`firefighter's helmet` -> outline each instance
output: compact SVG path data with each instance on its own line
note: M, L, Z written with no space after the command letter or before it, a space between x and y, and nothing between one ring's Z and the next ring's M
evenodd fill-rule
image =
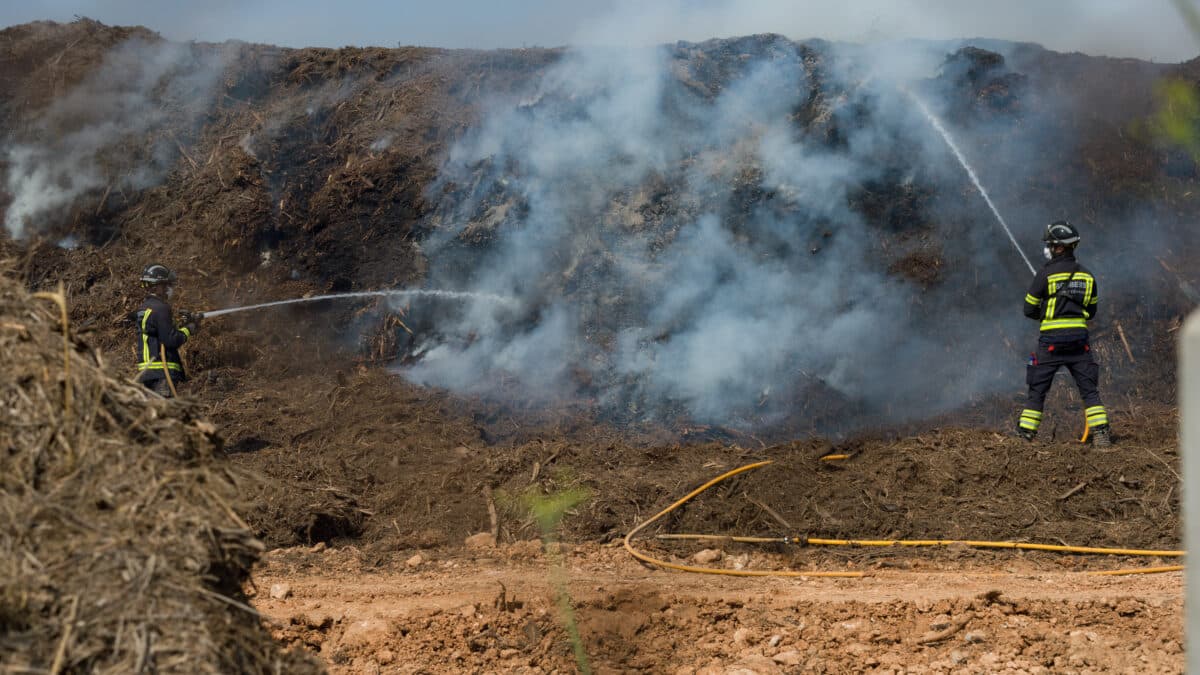
M173 283L177 280L177 276L174 271L161 264L153 263L145 267L139 280L144 284L150 285L167 283L168 284Z
M1043 241L1050 245L1076 246L1080 240L1080 236L1078 230L1068 222L1064 220L1060 220L1051 223L1047 226L1043 237Z

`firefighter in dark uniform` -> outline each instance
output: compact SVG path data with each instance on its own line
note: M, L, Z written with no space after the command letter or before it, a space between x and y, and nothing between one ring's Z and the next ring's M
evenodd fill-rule
M1027 369L1028 396L1026 406L1019 417L1018 433L1030 442L1035 438L1043 416L1044 403L1056 373L1062 367L1066 367L1074 379L1084 403L1087 427L1096 447L1108 447L1112 443L1108 417L1098 390L1099 367L1093 356L1089 342L1088 321L1096 316L1098 304L1098 288L1094 276L1076 261L1074 251L1080 240L1079 231L1067 221L1057 221L1047 226L1043 239L1048 261L1037 274L1025 298L1024 315L1040 322L1040 335L1036 350L1030 357Z
M187 379L178 350L197 332L200 316L182 313L178 325L168 301L172 295L177 277L173 271L163 265L155 263L148 266L143 270L140 280L148 295L135 315L137 331L136 353L138 373L137 380L148 388L165 397L172 397L172 385L178 385Z

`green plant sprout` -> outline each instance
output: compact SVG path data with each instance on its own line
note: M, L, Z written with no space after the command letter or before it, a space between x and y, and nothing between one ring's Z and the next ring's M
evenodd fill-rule
M1155 92L1159 107L1152 120L1153 129L1164 140L1187 150L1195 161L1200 163L1200 96L1195 85L1183 80L1173 79L1164 81L1157 87ZM1171 0L1185 24L1200 43L1200 7L1192 0Z
M1156 134L1165 141L1185 149L1189 152L1195 161L1200 162L1200 96L1193 85L1185 81L1170 78L1158 84L1155 93L1159 106L1152 119L1151 125Z
M555 590L557 607L572 644L574 655L579 672L588 675L592 672L578 627L567 583L568 577L560 546L555 545L558 541L558 530L564 516L592 497L589 490L579 487L567 487L548 494L541 494L537 487L532 487L522 495L522 503L536 521L543 535L544 549L550 564L550 580Z

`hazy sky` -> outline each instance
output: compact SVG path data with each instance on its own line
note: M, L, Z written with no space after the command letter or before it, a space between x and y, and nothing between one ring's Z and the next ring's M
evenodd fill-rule
M173 39L216 41L234 39L291 46L396 45L491 48L645 40L663 42L774 32L796 39L815 37L862 42L905 37L936 38L986 37L1037 42L1051 49L1175 62L1200 55L1200 42L1188 32L1171 0L842 0L837 2L810 0L608 0L322 0L47 0L0 2L0 27L40 19L68 21L78 14L116 25L142 24Z

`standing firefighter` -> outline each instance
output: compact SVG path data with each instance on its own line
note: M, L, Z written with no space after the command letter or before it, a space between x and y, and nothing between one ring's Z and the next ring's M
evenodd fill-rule
M1066 221L1057 221L1047 226L1044 236L1048 261L1037 274L1025 298L1024 312L1027 317L1040 321L1040 335L1035 353L1031 354L1027 368L1027 382L1029 389L1026 407L1020 415L1019 434L1027 440L1033 441L1042 420L1045 398L1060 367L1066 367L1074 379L1084 402L1087 426L1097 448L1111 446L1110 429L1106 411L1101 401L1098 387L1099 367L1091 353L1087 320L1095 317L1097 310L1098 288L1094 276L1076 261L1074 251L1080 239L1078 230Z
M158 263L147 266L143 271L140 280L148 295L135 315L138 333L135 350L138 361L138 381L164 397L173 396L173 387L187 379L178 350L197 331L199 318L185 313L181 313L182 324L175 323L171 306L167 302L173 292L177 276L173 271Z

